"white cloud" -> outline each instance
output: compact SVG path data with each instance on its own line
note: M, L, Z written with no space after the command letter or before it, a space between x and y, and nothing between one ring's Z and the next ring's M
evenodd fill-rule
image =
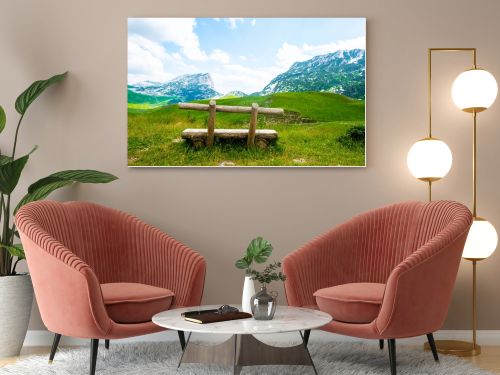
M264 86L278 74L283 71L278 67L267 67L256 69L243 66L239 64L225 64L219 69L211 73L216 89L222 93L226 93L230 91L239 90L248 94L262 90Z
M244 24L245 23L249 23L250 25L255 26L256 24L256 19L254 18L250 20L242 18L226 18L225 20L229 23L229 27L232 29L236 29L238 25L238 23Z
M244 21L244 19L242 18L227 18L228 23L229 21L230 28L235 29L237 26L237 22L239 22L243 23Z
M341 40L333 43L317 45L304 44L301 46L290 44L285 42L279 49L277 53L277 64L284 68L289 68L294 62L307 60L312 58L315 56L334 52L340 50L357 49L355 48L365 49L366 44L365 37L360 37L348 40Z
M193 60L199 60L205 57L204 53L201 51L198 36L194 33L194 29L196 22L194 18L173 18L169 19L153 18L144 18L142 19L131 19L129 22L129 27L140 29L142 35L150 36L152 39L164 42L171 42L179 46L185 56Z
M195 66L186 63L181 54L177 53L169 54L162 45L142 36L135 34L131 34L128 38L128 83L134 83L147 80L163 82L167 81L181 74L194 73L198 70Z
M141 34L150 36L152 39L164 42L169 42L178 46L181 50L183 55L189 59L195 61L206 61L210 59L227 63L229 60L229 53L216 49L209 54L201 49L198 36L195 32L196 20L193 18L171 18L167 19L157 18L143 18L141 19L129 19L129 29L139 29Z
M301 47L295 45L289 44L285 42L279 49L276 56L278 65L287 68L295 62L307 60L309 55L305 53Z
M133 35L128 37L128 66L129 78L134 81L150 79L152 77L157 77L157 79L166 80L173 77L165 72L163 62L169 58L169 55L161 45L138 35Z
M214 49L210 55L209 58L212 60L214 60L224 64L226 64L230 62L230 58L229 54L219 49Z
M249 62L256 62L258 60L255 56L251 55L241 55L237 57L242 61Z

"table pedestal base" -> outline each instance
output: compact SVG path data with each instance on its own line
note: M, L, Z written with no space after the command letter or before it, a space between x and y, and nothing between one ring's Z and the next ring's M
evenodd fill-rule
M260 341L250 334L242 335L233 335L226 341L220 344L213 345L207 344L198 344L190 342L191 334L190 334L178 365L179 366L184 363L212 363L230 366L233 368L233 374L239 374L242 366L269 365L301 365L312 366L313 371L317 375L317 372L301 332L303 343L295 346L287 347L277 347L266 344Z

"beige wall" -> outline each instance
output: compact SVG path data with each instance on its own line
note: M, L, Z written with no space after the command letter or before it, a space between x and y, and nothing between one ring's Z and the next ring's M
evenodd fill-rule
M9 149L16 114L13 109L14 98L32 81L67 69L71 73L64 84L47 92L30 110L23 129L20 150L28 151L34 143L40 146L30 163L21 183L23 190L29 182L50 172L65 168L96 168L114 173L121 179L107 186L78 186L54 198L91 200L128 211L159 227L202 253L209 261L204 301L211 303L237 302L240 296L243 274L232 266L252 236L261 235L271 240L275 247L275 257L280 258L317 234L361 211L400 200L426 199L425 185L413 179L406 167L406 153L413 142L426 134L426 48L440 46L473 46L478 48L478 62L500 79L500 50L498 46L500 1L431 0L419 1L371 0L255 1L251 3L226 0L179 2L161 0L135 1L2 0L0 8L0 103L8 110L9 128L0 138L0 149ZM367 168L270 169L139 169L127 168L126 63L127 18L148 16L269 16L326 17L359 16L367 18L367 131ZM448 177L436 185L434 197L453 199L469 204L471 193L471 119L454 108L449 93L453 78L470 63L466 55L442 55L435 59L435 134L448 142L454 153L454 166ZM500 173L498 166L500 130L500 105L498 101L490 110L479 116L479 212L500 229L499 197ZM500 256L499 252L479 265L479 329L500 329L500 298L498 294ZM447 329L467 329L470 318L470 263L463 261L446 325ZM42 327L36 311L31 322L31 329Z

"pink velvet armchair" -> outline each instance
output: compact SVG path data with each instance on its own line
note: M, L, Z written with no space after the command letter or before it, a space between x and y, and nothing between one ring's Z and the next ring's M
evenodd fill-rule
M37 301L44 324L55 336L49 360L53 360L61 335L91 339L90 375L95 373L96 361L99 339L105 339L105 348L109 349L109 340L153 333L164 330L151 321L152 315L170 308L199 305L202 299L206 266L204 258L200 255L159 230L123 212L95 204L83 202L70 202L40 201L28 204L21 208L16 216L16 223L24 247ZM184 332L179 332L180 343L184 346Z
M321 328L325 331L367 339L378 339L383 350L383 340L388 339L391 374L396 375L396 358L395 339L427 335L436 362L438 358L432 333L440 328L445 320L463 249L472 219L470 211L461 204L449 201L436 201L431 203L407 202L393 205L363 213L322 235L284 258L283 263L284 272L287 276L285 287L288 304L292 306L315 308L330 313L334 321ZM306 332L306 342L310 332Z

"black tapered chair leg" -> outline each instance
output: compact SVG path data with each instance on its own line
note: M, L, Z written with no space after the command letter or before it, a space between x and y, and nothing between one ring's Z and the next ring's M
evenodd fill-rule
M53 343L51 349L51 351L49 357L49 364L52 363L56 352L60 341L61 335L56 333L54 336Z
M439 360L439 358L435 342L432 333L428 333L427 336L428 342L430 347L435 361L438 362Z
M389 339L388 342L389 355L390 359L390 363L391 375L395 375L397 374L396 367L396 350L395 339Z
M380 350L383 350L384 346L384 340L379 340L379 346Z
M91 375L95 375L96 367L97 355L98 351L99 339L91 339L90 367L90 371L89 374Z
M310 329L304 331L303 341L306 347L308 344L308 343L311 331Z
M182 350L184 350L186 345L184 331L179 331L181 330L177 331L181 347Z
M107 338L105 341L105 349L109 350L110 342L109 338L108 340Z

